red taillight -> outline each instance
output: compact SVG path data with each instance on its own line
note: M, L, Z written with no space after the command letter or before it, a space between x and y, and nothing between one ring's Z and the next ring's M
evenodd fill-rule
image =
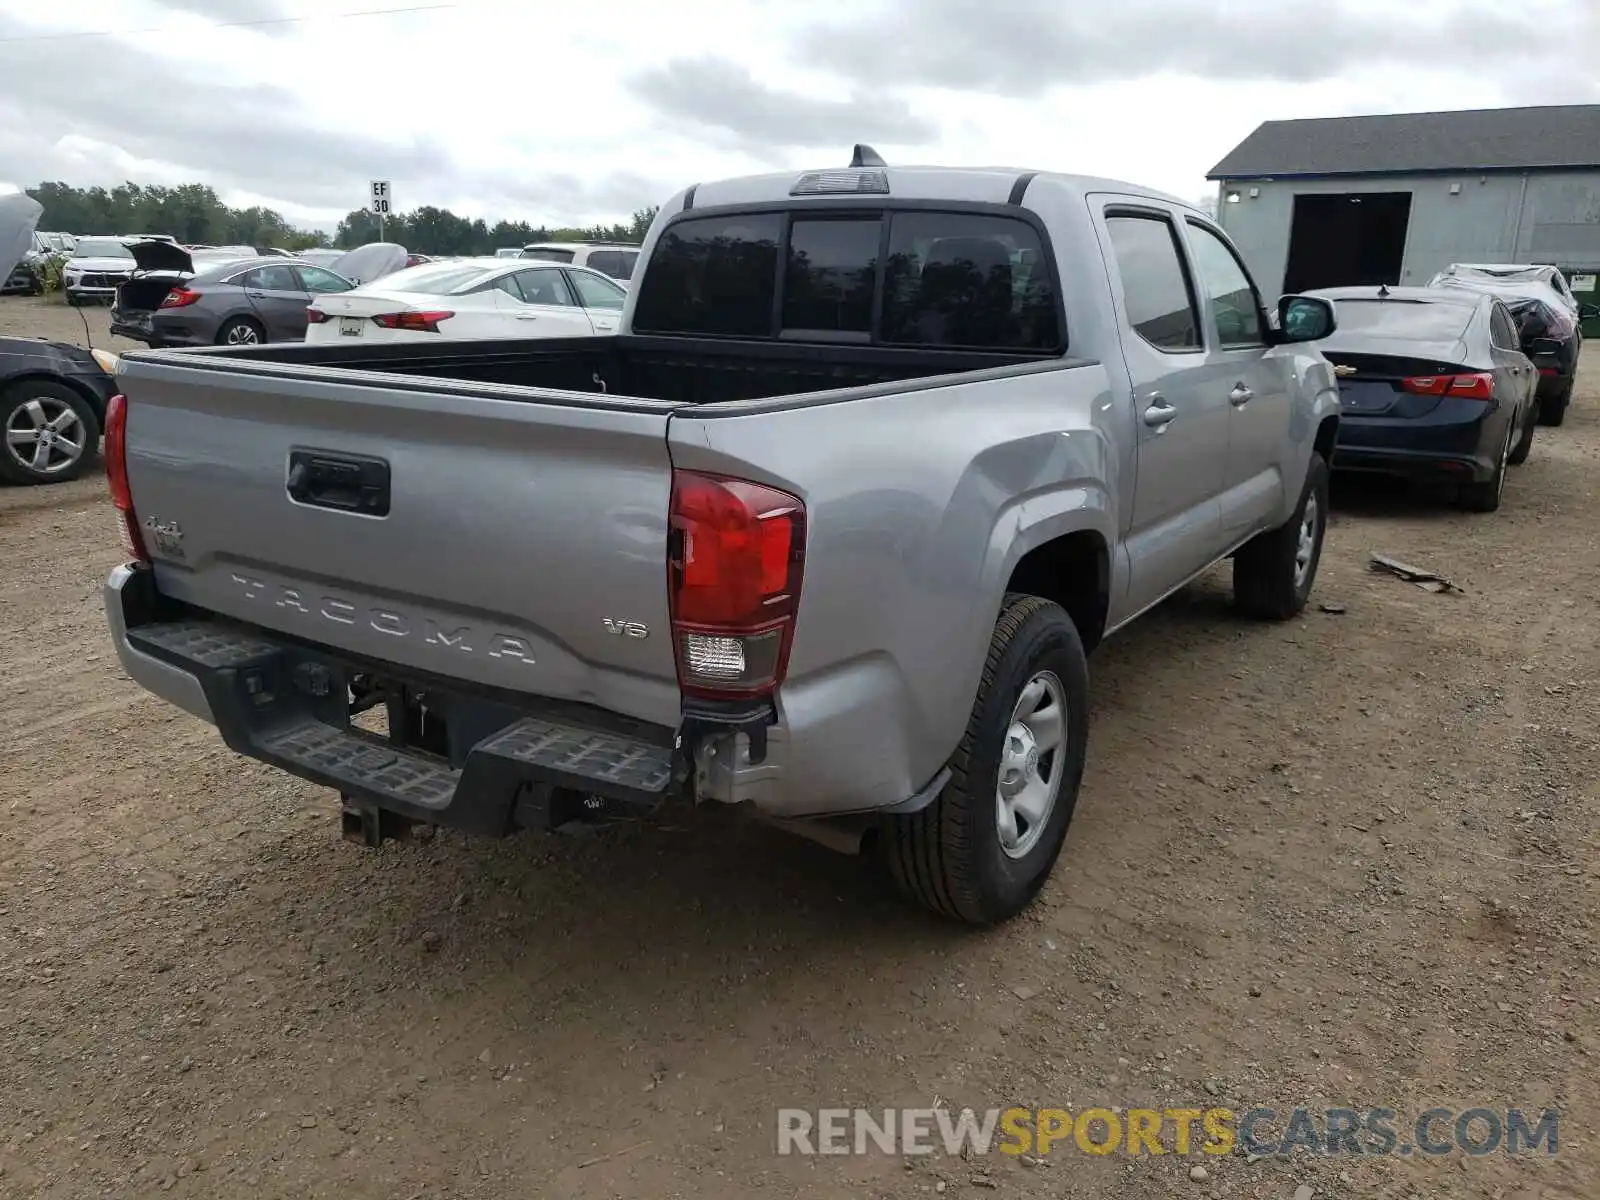
M104 435L104 459L112 502L119 515L125 550L136 560L146 563L150 561L135 514L127 476L126 447L127 399L120 393L111 397L107 405Z
M680 685L685 694L715 697L769 694L784 678L800 593L805 544L805 507L801 500L785 492L754 482L675 470L671 498L668 572L674 643Z
M1402 386L1405 391L1421 395L1445 396L1492 401L1494 394L1494 376L1488 373L1410 377L1402 379Z
M170 290L162 300L159 307L164 309L188 306L198 302L202 297L202 293L186 288L181 287Z
M435 333L439 332L439 323L454 316L453 311L421 311L419 312L403 312L373 315L371 319L381 327L392 329Z
M1551 367L1543 367L1539 369L1540 376L1552 377L1559 376L1560 372L1559 368Z
M330 319L327 313L314 307L308 307L306 311L307 315L308 324L314 324L325 323Z

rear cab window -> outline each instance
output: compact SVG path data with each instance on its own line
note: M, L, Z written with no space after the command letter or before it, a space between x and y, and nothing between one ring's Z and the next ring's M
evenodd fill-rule
M866 211L800 207L786 211L716 214L678 219L663 232L639 284L632 326L636 332L1049 354L1065 351L1065 332L1053 265L1037 228L1025 217L981 212L891 208Z

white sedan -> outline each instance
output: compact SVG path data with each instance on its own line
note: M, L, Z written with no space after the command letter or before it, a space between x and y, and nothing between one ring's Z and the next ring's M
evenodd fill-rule
M616 330L627 291L615 281L593 269L521 260L479 258L429 262L396 272L346 292L320 295L308 310L307 343L410 341L441 337L453 340L555 338L613 334Z

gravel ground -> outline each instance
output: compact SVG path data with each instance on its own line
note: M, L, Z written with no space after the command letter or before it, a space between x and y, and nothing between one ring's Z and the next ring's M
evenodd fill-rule
M1033 1197L1593 1197L1600 1174L1600 961L1596 955L1600 635L1600 372L1589 373L1562 429L1543 429L1497 515L1471 516L1400 490L1342 484L1312 610L1288 626L1250 625L1231 615L1225 572L1215 572L1109 643L1093 660L1094 743L1078 813L1054 879L1027 915L996 932L967 933L906 909L859 863L709 811L579 839L432 840L363 851L339 840L335 796L229 753L211 729L145 695L125 679L106 640L97 588L119 556L101 480L0 492L0 659L11 685L0 711L0 1195L24 1197L905 1197L997 1194ZM1556 1157L1219 1158L1137 1157L1058 1152L1037 1166L1012 1158L778 1157L778 1106L958 1106L1392 1107L1408 1118L1434 1105L1563 1109ZM74 311L4 299L0 331L83 337ZM1366 568L1375 550L1437 569L1465 590L1436 595Z

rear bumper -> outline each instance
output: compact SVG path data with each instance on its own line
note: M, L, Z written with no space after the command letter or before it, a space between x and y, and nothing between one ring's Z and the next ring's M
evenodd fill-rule
M1493 475L1505 430L1505 412L1480 401L1444 398L1432 412L1418 418L1364 417L1347 413L1341 418L1333 463L1335 470L1372 472L1458 483L1485 481Z
M128 565L114 569L103 590L110 635L125 672L148 692L217 727L229 748L355 798L369 806L432 824L491 834L552 824L549 789L562 788L631 806L651 806L673 794L750 809L766 817L794 821L916 811L932 802L950 776L947 769L908 785L882 770L885 742L859 735L897 696L870 676L850 679L851 705L843 707L802 691L791 697L787 722L768 703L684 713L678 730L528 709L525 704L451 694L449 682L427 680L429 708L442 713L453 742L446 756L416 752L350 729L346 687L355 671L376 672L403 683L417 682L418 673L384 664L353 661L324 647L247 625L202 618L158 593L151 571ZM792 725L795 707L812 716Z
M121 664L132 679L157 696L216 726L229 748L341 793L347 802L470 833L499 837L520 828L553 828L571 815L571 800L551 793L582 794L586 820L605 816L610 808L652 807L679 787L686 774L670 730L602 728L563 716L522 711L493 701L428 689L428 705L443 715L451 743L432 753L394 744L348 724L348 689L356 670L371 669L247 626L187 615L166 606L147 570L125 565L114 570L104 587L108 624Z

